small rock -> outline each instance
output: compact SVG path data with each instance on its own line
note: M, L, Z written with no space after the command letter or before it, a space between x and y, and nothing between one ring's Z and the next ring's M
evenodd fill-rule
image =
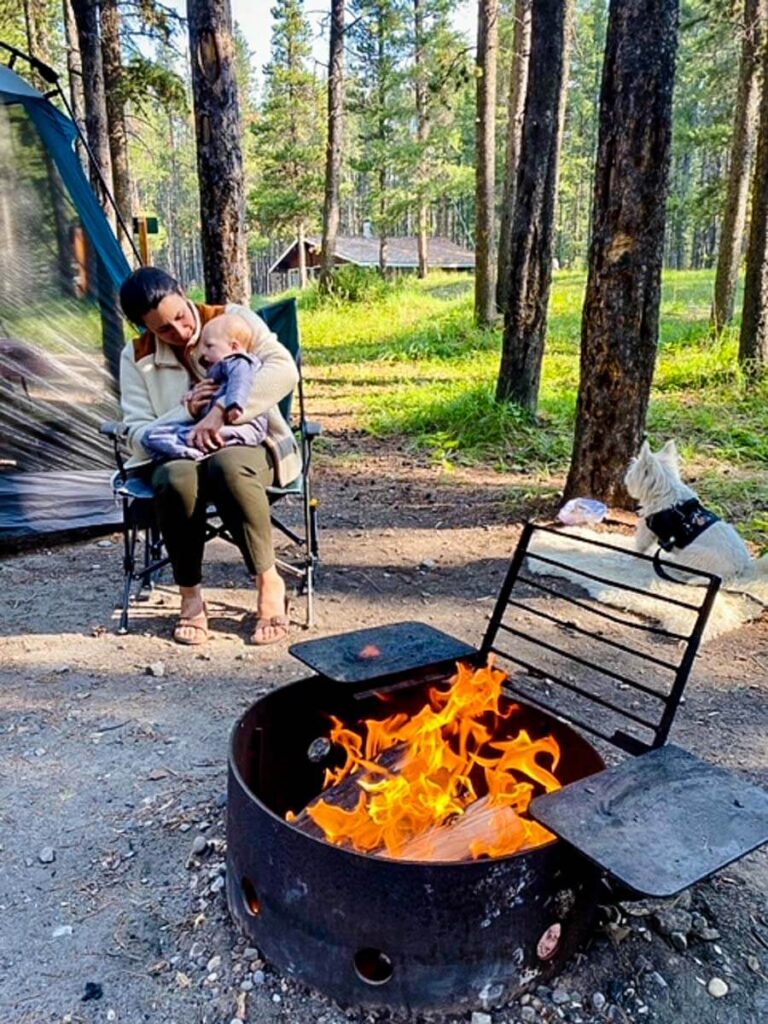
M552 1002L556 1005L562 1005L571 1001L571 994L564 989L560 988L556 988L552 994Z
M242 1018L233 1018L230 1022L230 1024L243 1024Z
M435 560L428 558L423 560L419 564L419 568L429 571L436 569L437 564Z
M669 940L673 947L679 952L685 952L688 947L687 937L683 932L675 931L669 935Z
M534 1008L527 1005L522 1007L520 1012L521 1020L526 1024L533 1024L537 1018L537 1014Z
M210 889L212 893L216 893L223 889L226 883L224 876L218 876L211 884Z
M53 929L52 934L52 938L58 938L67 936L71 936L73 933L73 925L60 925Z
M264 984L266 979L265 974L263 970L255 970L252 976L253 984L259 986Z
M722 998L728 993L729 989L728 985L722 978L714 977L709 982L707 986L708 993L714 998Z
M109 548L113 546L113 542L108 539L103 539L95 543L98 548Z
M259 958L259 950L251 946L245 948L242 955L244 959L249 960L253 960Z
M272 999L273 1003L277 1004L281 1003L281 996L277 993L273 994Z
M653 921L657 929L660 934L671 939L672 933L681 933L685 936L691 930L692 924L692 915L688 912L682 909L672 908L666 908L657 911L653 916Z
M476 1011L472 1013L471 1020L471 1024L492 1024L492 1018L490 1014Z
M165 673L165 664L162 662L154 662L156 663L151 663L145 667L144 674L154 677L164 677Z
M59 666L54 670L56 674L68 674L71 670L70 665L64 664Z
M198 834L193 841L191 851L192 855L197 855L202 853L207 849L208 841L204 836Z
M602 1010L605 1006L606 1002L606 998L602 993L598 991L593 994L591 1000L593 1008L598 1012Z
M38 859L40 863L47 864L53 863L56 858L56 851L51 847L48 846L41 848L38 854Z
M106 1020L109 1022L113 1022L117 1020L117 1015L115 1009L109 1008L106 1013Z
M755 955L749 954L746 959L749 969L755 973L760 973L761 967L759 959Z
M245 992L249 992L253 989L254 985L253 981L246 979L240 983L240 989Z
M652 971L650 976L657 985L661 988L668 988L668 984L665 978L657 971Z
M704 941L714 941L720 938L720 933L716 928L706 927L696 933L697 937Z
M207 963L206 968L208 972L212 972L218 970L221 964L221 959L222 959L220 955L215 955L209 959Z

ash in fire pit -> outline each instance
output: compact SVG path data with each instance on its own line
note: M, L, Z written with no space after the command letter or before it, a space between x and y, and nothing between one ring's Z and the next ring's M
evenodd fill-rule
M447 686L430 688L427 702L412 715L398 709L396 698L385 701L393 712L386 717L366 720L357 730L334 718L329 740L345 756L342 765L325 771L324 792L297 815L289 813L286 819L309 833L354 850L408 860L462 860L503 856L553 840L551 832L525 815L532 797L561 788L555 773L560 759L560 748L552 733L534 739L525 728L525 711L501 693L506 674L490 666L478 669L462 663ZM322 738L313 743L310 751L320 748Z

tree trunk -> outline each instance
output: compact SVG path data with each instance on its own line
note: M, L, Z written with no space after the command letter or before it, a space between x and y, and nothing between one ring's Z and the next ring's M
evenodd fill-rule
M428 205L425 195L427 172L425 167L426 147L429 132L424 61L424 23L423 0L414 0L414 57L416 129L419 165L417 169L418 206L417 221L418 278L425 279L428 274Z
M63 0L63 8L70 100L75 122L81 132L86 133L85 118L85 106L81 57L78 38L78 31L71 0ZM80 137L76 141L76 151L84 170L88 173L88 159Z
M739 363L749 379L754 380L762 376L768 365L768 46L763 49L762 70L762 93L760 102L757 153L752 195L751 222L747 260L742 320L739 347Z
M494 247L496 74L498 41L498 0L478 0L476 116L476 164L475 187L476 192L475 271L475 320L480 327L492 326L496 317L493 254Z
M193 93L195 117L203 258L206 295L209 302L218 303L234 301L247 303L251 296L247 265L244 214L244 189L241 144L241 125L234 63L235 53L229 0L188 0L188 13Z
M512 401L532 412L536 410L547 324L547 309L551 280L552 250L559 142L559 118L563 108L562 99L566 27L566 4L561 0L537 0L532 11L530 67L509 252L509 278L501 360L496 396L498 401Z
M722 227L715 282L711 324L717 335L733 318L735 300L746 219L750 180L757 133L757 119L760 97L760 49L765 26L768 7L766 0L745 0L743 32L738 90L735 112L727 196Z
M514 12L515 19L512 64L508 102L508 114L505 175L500 222L497 287L497 305L502 314L507 308L510 270L512 219L514 209L516 184L520 153L530 54L531 18L531 0L516 0Z
M135 258L130 238L126 233L132 231L132 187L129 167L128 142L125 114L123 71L120 33L121 23L117 0L101 0L101 41L110 155L112 164L114 195L118 210L127 231L118 224L118 235L124 252L129 261Z
M672 100L678 32L679 0L611 0L601 93L599 138L595 177L594 214L587 287L583 312L580 378L573 454L565 497L588 495L614 505L623 505L629 500L622 482L627 465L639 449L644 430L657 346L666 201L671 147Z
M330 54L328 82L328 115L321 263L319 278L320 290L326 293L330 292L335 264L335 253L340 215L340 192L344 122L344 44L345 0L331 0Z
M98 0L71 0L76 23L82 66L83 81L88 83L88 88L84 90L86 135L93 160L89 165L91 183L110 222L115 227L114 210L106 192L112 192L112 171L107 120L104 76L99 31Z

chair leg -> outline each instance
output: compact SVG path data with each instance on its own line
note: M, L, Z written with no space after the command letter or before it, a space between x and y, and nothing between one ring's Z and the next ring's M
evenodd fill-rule
M311 629L314 625L314 566L310 561L306 567L304 581L304 587L306 595L306 626Z
M120 618L118 625L118 634L126 634L129 630L129 609L131 586L134 578L135 562L135 550L138 532L136 526L128 523L128 502L124 499L123 506L123 525L124 557L123 561L124 579Z

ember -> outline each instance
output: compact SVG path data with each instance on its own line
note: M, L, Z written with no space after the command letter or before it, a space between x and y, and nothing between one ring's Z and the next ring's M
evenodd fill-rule
M501 693L506 674L490 665L476 670L462 663L446 688L431 688L426 703L416 714L395 713L381 720L367 719L360 735L335 717L329 739L346 753L343 765L326 773L322 796L308 805L299 817L288 812L287 820L299 823L309 817L329 842L362 851L405 860L463 860L503 856L540 845L554 838L548 830L524 815L534 794L561 788L555 775L561 751L552 734L533 740L524 728L514 729L514 717L524 711ZM332 798L339 794L355 806L342 806ZM545 768L538 759L545 754L550 766Z

